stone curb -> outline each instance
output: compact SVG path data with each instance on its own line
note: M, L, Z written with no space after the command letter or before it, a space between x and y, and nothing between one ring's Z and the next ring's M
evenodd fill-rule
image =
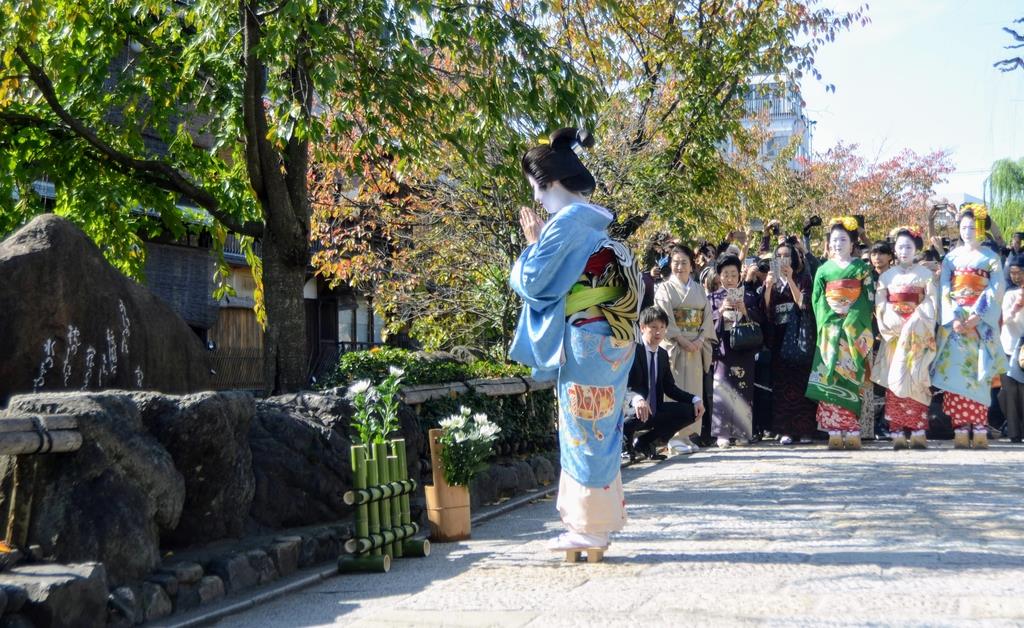
M190 628L211 624L224 618L310 586L329 578L339 575L336 561L328 568L321 567L309 570L311 573L300 574L289 580L272 585L265 590L256 592L243 599L235 600L220 607L206 609L192 616L186 616L162 620L145 625L157 628ZM553 483L534 492L521 495L510 499L504 503L489 508L472 516L471 520L473 525L482 523L537 500L545 498L557 492L558 485Z

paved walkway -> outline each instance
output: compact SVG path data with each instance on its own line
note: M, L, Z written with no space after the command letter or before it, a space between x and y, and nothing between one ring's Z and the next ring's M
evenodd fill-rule
M937 450L894 452L878 444L859 452L827 452L822 446L781 448L773 445L702 453L657 464L638 465L624 472L630 524L614 541L603 564L565 564L543 546L559 527L552 500L539 502L475 527L472 541L436 546L431 558L396 560L389 575L341 576L220 623L222 627L356 625L512 626L847 625L1024 625L1024 448L1000 444L987 451L954 451L944 442Z

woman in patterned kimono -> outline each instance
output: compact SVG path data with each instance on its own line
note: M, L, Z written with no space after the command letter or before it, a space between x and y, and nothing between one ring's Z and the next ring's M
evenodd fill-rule
M923 244L919 231L905 226L897 232L895 243L897 265L880 274L875 300L876 316L881 341L872 371L872 380L885 388L885 417L888 422L894 449L906 449L908 445L905 432L911 431L910 448L923 449L927 446L928 409L931 399L929 370L935 355L935 328L937 304L934 275L931 271L914 262L914 256Z
M713 322L718 342L714 351L714 381L711 434L720 448L728 448L733 438L739 446L749 444L752 434L753 413L752 409L755 356L760 347L736 350L730 346L729 337L733 328L744 319L763 325L764 321L761 299L757 293L744 287L740 281L741 262L735 255L723 254L716 263L716 271L722 287L710 295Z
M785 359L782 349L787 329L792 325L801 324L814 325L813 313L810 307L812 283L798 252L793 246L784 243L777 246L774 255L779 268L779 278L769 273L764 286L764 297L767 323L766 328L766 339L772 355L772 402L773 420L772 431L780 435L779 444L790 445L796 439L805 444L810 442L817 429L815 418L816 404L805 396L805 388L810 374L811 362L800 363ZM795 317L802 317L802 321L798 322Z
M978 236L984 234L990 223L986 208L976 204L965 204L958 221L962 244L949 252L943 260L940 275L940 326L938 332L938 352L932 368L933 385L944 391L943 411L950 416L954 430L954 444L955 448L988 448L987 420L993 379L1007 370L1007 361L999 342L999 322L1005 282L1001 261L995 253L980 245ZM969 435L973 429L973 442Z
M816 272L812 290L812 304L817 325L817 344L806 394L811 399L818 401L817 418L819 428L829 434L828 449L861 449L861 437L859 419L862 398L861 394L873 338L871 326L874 292L870 266L861 260L851 258L858 227L856 219L850 216L833 220L829 233L829 260L820 266Z
M688 391L702 391L704 378L711 366L714 334L711 305L702 287L693 277L694 255L691 249L683 245L676 245L670 251L670 263L671 275L657 287L653 302L669 315L669 324L662 346L668 351L674 381L679 387ZM677 453L691 453L698 450L689 437L700 433L702 423L698 420L692 424L682 427L669 442L669 447Z
M524 301L510 353L512 358L532 367L535 379L557 379L561 471L557 507L567 531L548 544L554 550L608 547L610 533L623 529L626 517L619 463L627 379L635 352L635 325L642 296L640 273L628 249L608 236L606 229L613 219L608 209L589 203L586 198L595 188L595 180L576 155L574 145L592 146L590 135L572 128L556 130L548 144L530 149L522 158L522 168L534 191L534 198L551 215L545 224L532 209L522 208L519 219L528 245L511 269L510 286Z

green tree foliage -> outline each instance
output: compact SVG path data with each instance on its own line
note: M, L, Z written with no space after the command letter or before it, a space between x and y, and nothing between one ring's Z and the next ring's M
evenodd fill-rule
M1016 161L1006 158L994 162L988 181L988 194L991 207L991 214L1003 233L1008 234L1012 231L1024 230L1024 157Z
M305 385L306 355L302 289L308 267L310 222L309 161L337 159L324 151L347 144L345 171L358 174L364 163L388 157L398 177L405 169L443 157L471 164L485 161L496 137L515 124L525 135L588 108L589 86L547 43L536 25L545 20L543 2L494 3L406 0L191 0L8 0L0 5L0 201L5 211L1 229L10 229L40 210L27 190L34 179L45 176L58 184L57 211L81 225L123 267L137 274L141 266L139 242L142 214L158 215L164 226L180 234L186 220L178 205L191 204L204 210L220 243L229 231L262 241L258 280L266 303L265 384L268 391L291 390Z
M724 165L726 140L743 134L744 96L769 93L799 81L805 74L820 78L814 67L815 54L842 31L867 21L863 7L850 12L837 12L807 0L657 0L641 3L576 0L553 3L558 20L552 24L552 37L570 50L573 59L585 73L597 77L608 96L601 111L593 157L601 186L595 200L616 208L623 223L634 227L649 215L685 237L707 228L707 217L719 214L721 208L702 205L703 195L729 183Z
M400 328L415 321L413 331L433 349L469 342L494 349L499 356L507 347L520 303L507 288L507 270L523 247L517 220L519 203L529 202L529 193L518 167L522 151L558 126L581 123L596 131L597 144L583 156L600 181L595 200L614 209L621 219L620 234L626 234L653 216L642 232L670 227L679 235L710 234L733 215L703 204L711 194L724 199L739 177L720 151L727 137L745 135L743 98L761 82L797 81L805 72L814 75L814 53L841 31L866 20L861 9L846 14L816 7L814 2L790 0L666 1L556 0L547 19L537 23L569 65L596 82L601 96L595 108L582 108L572 118L533 117L530 125L511 119L505 132L471 168L447 166L448 160L398 177L393 163L385 161L362 173L359 186L347 196L328 189L316 229L323 246L315 262L320 273L339 281L365 281L392 328ZM707 221L711 213L724 220Z

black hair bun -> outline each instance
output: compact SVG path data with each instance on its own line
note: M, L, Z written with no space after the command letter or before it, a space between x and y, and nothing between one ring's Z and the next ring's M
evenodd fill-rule
M551 147L556 150L565 149L571 150L577 144L583 147L588 148L594 145L594 137L586 130L573 127L566 127L557 130L550 135L549 139Z

